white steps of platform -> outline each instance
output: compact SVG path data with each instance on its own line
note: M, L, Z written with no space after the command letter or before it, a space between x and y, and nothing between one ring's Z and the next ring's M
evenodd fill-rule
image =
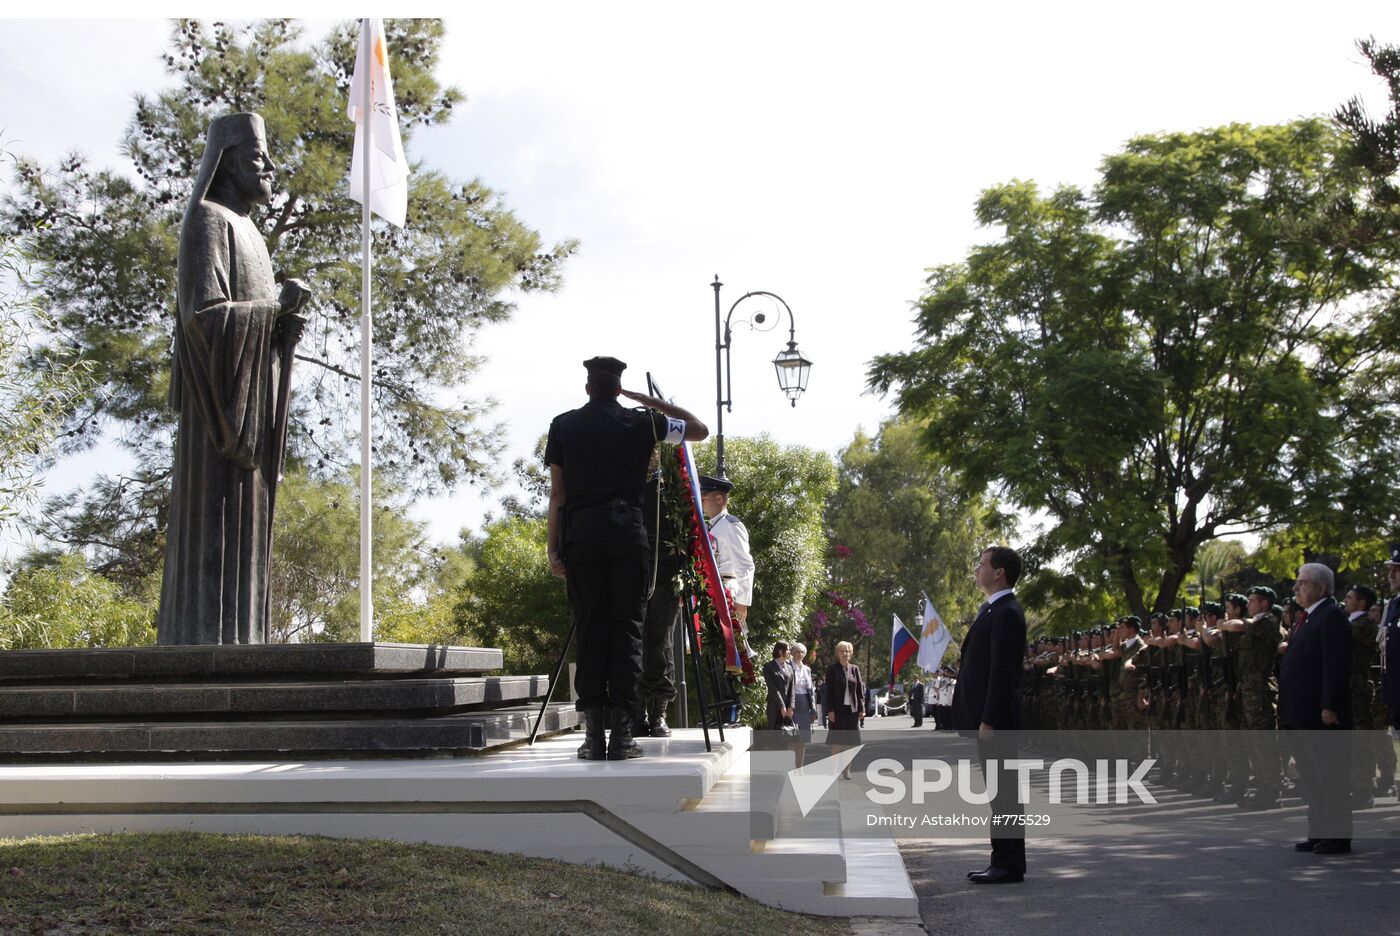
M588 762L577 760L578 734L470 758L272 763L0 766L0 837L77 832L168 829L277 834L311 834L429 842L613 866L672 880L725 885L766 904L818 915L917 917L917 901L893 839L841 837L841 806L830 797L811 812L802 830L819 829L819 837L772 837L773 817L751 811L749 731L732 729L706 753L699 730L679 731L670 740L643 739L646 757L625 762Z
M755 757L772 758L772 753L751 752L736 759L733 766L704 799L684 810L697 826L684 830L678 826L671 834L698 838L701 828L713 836L718 828L738 831L746 827L766 837L750 842L751 857L730 856L726 881L739 892L762 903L811 914L837 916L918 917L918 901L894 840L884 837L856 838L842 836L842 804L823 800L801 823L808 837L789 837L787 819L779 817L776 837L771 838L773 823L753 814L750 793L750 771ZM715 868L708 859L719 850L700 846L686 852L708 868ZM765 770L784 769L790 765L766 760ZM814 829L822 833L820 837L809 836ZM869 806L862 801L862 812Z

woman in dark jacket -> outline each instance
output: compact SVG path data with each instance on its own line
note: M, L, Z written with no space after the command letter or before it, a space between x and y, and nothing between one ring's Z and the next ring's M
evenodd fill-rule
M865 686L858 666L851 662L853 645L843 640L836 645L836 661L828 667L825 676L824 698L829 732L828 739L833 755L846 748L860 744L859 728L863 725L865 714ZM849 765L842 775L849 779Z
M762 673L767 687L766 726L769 730L777 731L787 724L791 724L794 700L794 674L788 659L789 646L786 641L779 640L773 648L773 658L763 668Z

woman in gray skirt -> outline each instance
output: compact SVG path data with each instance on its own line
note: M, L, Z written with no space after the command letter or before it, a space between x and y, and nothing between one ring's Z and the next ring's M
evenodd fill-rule
M804 762L805 746L811 742L812 726L815 716L815 687L810 667L804 663L807 649L802 643L793 643L792 648L792 656L794 675L794 708L793 722L799 731L795 746L796 766L801 767Z

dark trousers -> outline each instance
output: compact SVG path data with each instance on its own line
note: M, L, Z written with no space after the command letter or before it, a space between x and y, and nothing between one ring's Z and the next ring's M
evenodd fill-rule
M996 761L996 792L990 805L993 818L990 828L991 856L990 866L1023 875L1026 869L1025 842L1025 828L1020 821L1025 809L1018 799L1016 771L1004 768L1005 763L1017 756L1013 732L995 732L991 740L978 739L978 750L980 765L986 782L990 785L989 761Z
M658 575L654 592L646 607L643 635L643 668L640 682L644 704L647 697L658 699L664 707L676 697L675 677L674 640L681 614L679 600L673 586L674 581L663 568Z
M910 705L910 709L913 720L913 727L919 727L922 725L924 714L924 706L922 702L915 702L911 700Z
M631 712L636 710L638 685L642 668L642 635L647 589L650 580L649 553L645 546L610 546L587 550L566 549L567 584L576 627L577 649L576 689L578 710L600 707L608 703Z
M1352 837L1352 821L1350 778L1351 757L1350 752L1351 731L1344 728L1321 728L1323 729L1286 731L1299 776L1301 790L1308 807L1308 838L1348 840Z

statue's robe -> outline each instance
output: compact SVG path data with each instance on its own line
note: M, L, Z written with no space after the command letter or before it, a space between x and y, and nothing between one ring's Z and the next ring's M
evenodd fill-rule
M159 644L246 644L267 642L270 597L271 503L281 459L275 437L281 354L276 326L279 309L274 273L263 238L249 218L205 198L192 206L182 226L179 255L178 310L170 402L180 414L173 472L172 500L158 626Z

